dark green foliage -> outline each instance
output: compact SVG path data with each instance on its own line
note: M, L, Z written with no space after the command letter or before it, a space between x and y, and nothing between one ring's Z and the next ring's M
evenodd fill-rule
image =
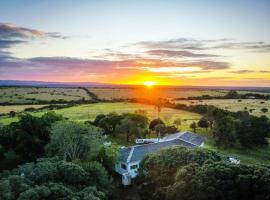
M10 111L9 114L10 117L15 117L16 116L16 112L14 111Z
M114 166L118 160L120 155L119 152L119 147L116 145L112 144L110 145L106 145L102 146L102 147L97 155L96 160L102 164L109 172L112 172L114 170Z
M94 199L97 200L105 199L108 192L108 188L110 188L110 182L106 171L101 164L94 162L92 163L88 163L85 169L79 165L55 159L39 159L37 163L28 163L23 165L18 168L11 171L0 179L0 200L16 200L14 199L26 200L33 199L38 200L63 199L90 200Z
M76 122L70 121L61 121L53 125L50 138L50 142L46 147L47 156L48 155L52 157L57 156L65 160L72 161L78 159L84 160L88 157L95 156L99 151L102 145L103 139L100 129L94 126Z
M255 166L237 165L223 161L220 156L213 152L202 149L189 149L182 147L176 147L164 150L156 154L150 155L145 158L141 164L141 175L139 185L141 182L141 195L142 199L163 200L199 200L218 199L223 200L232 199L230 200L246 199L259 200L270 199L270 169L262 166Z
M29 114L25 114L20 116L18 122L14 122L9 125L5 126L0 129L0 143L1 147L0 156L2 158L0 161L0 170L6 169L10 169L23 162L32 161L41 156L44 155L44 149L45 145L49 142L50 129L53 123L57 121L62 120L62 117L52 112L49 112L40 117L36 117Z
M167 194L168 195L166 199L171 200L179 199L188 200L199 200L216 199L225 200L229 199L233 200L244 199L270 199L269 187L270 179L270 170L264 167L252 166L243 166L245 165L236 166L232 164L224 162L208 162L200 166L196 164L191 164L179 169L176 175L174 184L168 187Z
M224 97L224 98L231 99L236 99L240 97L240 96L237 92L236 90L232 90L228 92Z
M231 146L235 143L236 139L236 122L233 117L227 116L222 116L224 117L219 117L215 120L214 124L213 133L216 144L219 146L223 145L224 146Z
M190 125L190 128L194 131L192 132L196 133L197 126L196 122L192 122Z
M258 147L267 145L266 137L270 135L270 122L268 118L264 116L258 117L250 115L248 111L244 111L232 112L218 108L214 106L206 105L194 105L188 106L184 104L177 104L169 106L178 109L182 109L202 114L207 120L211 129L214 128L213 132L215 140L219 146L231 146L240 144L243 147L248 148ZM194 129L193 124L191 128Z
M153 131L155 130L156 125L161 124L165 125L165 123L160 119L154 119L150 122L149 127L149 129Z
M200 119L198 123L198 126L202 128L208 128L209 126L209 121L205 118L204 117Z
M263 108L260 110L264 113L267 113L268 111L268 109L267 108Z
M140 178L139 176L140 181L144 183L143 186L142 191L144 199L162 199L165 197L160 192L165 190L161 189L170 185L174 183L174 178L177 171L180 168L191 163L197 163L201 165L207 160L220 161L221 157L214 152L202 149L191 149L183 147L175 147L163 150L156 154L149 155L141 162L140 167Z
M147 130L148 123L148 119L146 116L138 114L123 114L124 118L121 121L119 125L117 125L116 130L118 133L127 135L126 136L126 140L129 142L132 136L138 137L141 137L146 134L145 133Z
M98 115L94 121L94 125L95 125L103 129L104 130L104 134L108 135L112 135L114 136L116 135L116 131L115 130L117 125L119 125L121 120L124 118L124 115L120 115L116 113L110 113L106 115Z
M264 116L259 117L249 116L249 117L240 121L237 131L237 136L239 139L240 144L245 147L251 147L262 146L267 145L266 137L269 136L270 130L270 123L268 118Z

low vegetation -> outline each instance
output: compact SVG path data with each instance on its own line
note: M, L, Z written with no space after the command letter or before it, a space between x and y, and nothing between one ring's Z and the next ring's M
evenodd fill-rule
M80 102L92 100L92 98L84 89L80 88L60 88L34 87L0 87L0 104L3 105L26 104L38 104L57 103Z

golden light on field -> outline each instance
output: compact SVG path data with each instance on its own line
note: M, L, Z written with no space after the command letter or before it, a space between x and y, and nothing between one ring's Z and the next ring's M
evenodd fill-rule
M148 87L151 87L157 84L156 83L155 81L145 81L143 84Z

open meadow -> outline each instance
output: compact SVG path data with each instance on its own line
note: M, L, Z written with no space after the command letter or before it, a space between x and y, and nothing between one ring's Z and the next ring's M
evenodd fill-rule
M227 110L235 112L240 111L247 111L252 115L258 116L265 115L269 118L270 118L270 100L250 99L212 99L210 100L181 100L173 101L171 102L176 103L190 105L196 105L200 104L205 105L211 105ZM269 112L265 112L265 113L260 110L263 108L267 108Z
M36 109L41 108L47 105L8 105L6 106L0 106L0 115L3 114L7 114L12 111L17 112L21 112L28 108L32 108Z
M60 88L34 87L0 87L0 103L4 103L6 102L10 104L14 103L15 104L21 103L19 104L27 103L25 104L32 103L36 103L39 101L62 101L60 100L69 101L74 101L82 99L89 100L90 98L86 91L80 88Z
M88 88L88 90L95 94L101 99L111 100L114 99L122 99L143 98L148 98L152 99L159 98L167 98L171 99L176 98L185 98L199 96L203 95L222 96L226 94L228 92L225 90L220 90L198 89L176 88L165 87L163 88L156 87L152 88L146 87L135 87L131 88Z
M141 86L143 87L136 86L138 87L122 88L116 88L118 87L112 88L98 88L90 87L92 88L87 88L90 92L94 93L100 99L110 100L115 99L121 99L144 98L153 99L160 98L164 98L171 99L180 98L197 97L205 95L220 97L226 95L229 91L230 90L222 89L214 89L192 88L183 88L163 87L159 87L157 86L153 87L149 87ZM236 91L240 94L252 93L257 94L268 94L270 93L256 91L240 90Z
M157 118L157 112L152 105L147 105L135 103L124 103L105 103L85 104L57 110L55 110L56 113L75 121L83 121L92 120L99 114L105 114L113 112L120 113L133 113L136 111L144 111L149 118L152 119ZM183 126L188 127L191 122L195 120L195 121L199 120L201 116L198 114L186 111L167 108L163 108L160 114L161 119L170 124L172 123L174 119L179 118L184 122ZM0 123L7 124L13 121L17 121L17 117L12 118L10 117L0 117ZM45 111L40 111L42 112L37 112L32 114L39 116L45 113Z

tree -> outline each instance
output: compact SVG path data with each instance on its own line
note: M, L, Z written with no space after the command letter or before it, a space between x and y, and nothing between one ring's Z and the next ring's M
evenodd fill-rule
M166 133L166 128L165 124L157 124L154 129L156 133L158 138L163 137Z
M115 130L117 125L119 125L121 120L124 118L124 115L120 115L116 113L110 113L104 117L100 116L101 119L98 121L97 126L103 129L105 134L111 135L115 137L117 133L116 132Z
M18 168L14 169L10 172L6 172L5 175L1 176L0 183L0 200L21 200L38 199L74 199L83 200L87 199L100 200L105 200L109 194L110 190L112 187L107 173L100 163L95 162L85 163L82 166L71 162L67 162L56 159L38 159L36 163L29 163L22 165Z
M218 161L222 160L220 156L214 152L204 149L192 149L180 146L176 146L174 147L162 150L154 154L148 155L144 158L140 164L139 175L138 179L140 184L142 183L140 192L143 200L150 199L166 199L166 190L163 189L174 184L174 181L177 171L187 165L194 163L201 165L208 160Z
M9 114L10 117L15 117L16 116L16 112L14 111L10 111Z
M192 128L194 133L196 133L197 126L196 122L192 122L190 125L190 128Z
M139 137L143 136L146 130L147 132L148 118L142 115L136 114L126 114L124 118L122 119L120 123L117 127L117 130L119 133L126 134L126 138L127 142L130 142L130 137L133 135Z
M159 119L160 118L160 114L161 110L164 105L164 100L160 98L158 98L155 102L155 108L157 111L157 115L158 113L157 118Z
M266 138L269 134L270 132L270 124L269 119L265 116L258 117L254 116L249 116L249 117L240 121L236 131L237 137L240 143L243 147L257 147L264 146L268 144Z
M161 119L157 118L158 119L154 119L150 122L149 127L149 129L153 131L155 130L156 125L161 124L165 125L165 124Z
M5 169L10 169L23 162L32 161L41 156L45 153L44 147L49 141L50 129L53 124L58 121L63 119L62 116L57 115L53 112L49 112L39 117L33 116L29 114L24 114L19 116L19 122L14 122L9 125L4 126L0 131L0 144L2 147L2 153L3 159L0 160L0 170Z
M174 120L173 124L174 124L178 129L181 124L182 120L179 118L178 118Z
M268 109L267 108L263 108L260 110L264 113L267 113L268 111Z
M202 128L206 128L206 129L209 127L209 123L207 119L203 117L199 120L198 125L198 126Z
M114 166L117 162L119 158L119 147L117 145L113 144L109 145L103 145L97 156L96 160L102 164L108 171L112 172L114 168Z
M46 147L47 154L51 156L60 156L64 160L70 161L78 159L85 159L88 157L95 156L99 151L102 145L103 139L102 135L102 131L98 128L92 125L88 125L76 122L70 121L62 121L55 124L52 128L52 134L50 138L51 140L49 144Z
M240 96L236 90L231 90L223 97L230 99L236 99L240 97Z
M225 146L231 146L235 143L236 137L236 130L237 122L233 117L229 116L222 116L224 117L217 118L214 123L213 133L215 141L218 146L222 145Z

